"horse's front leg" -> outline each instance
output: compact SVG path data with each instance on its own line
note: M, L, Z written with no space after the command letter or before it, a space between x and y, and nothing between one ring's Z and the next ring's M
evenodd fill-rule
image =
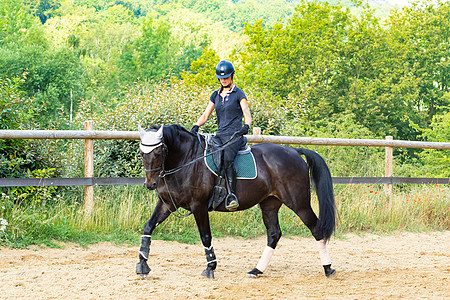
M206 269L202 272L202 276L207 278L214 279L214 271L217 265L216 257L212 245L212 239L208 213L207 206L205 206L193 211L194 216L198 227L199 232L205 252L207 263Z
M151 235L154 229L166 219L171 213L166 206L160 201L158 201L151 217L145 225L143 233L141 237L141 245L139 251L139 262L136 266L136 272L141 278L145 278L148 274L150 272L150 268L147 263L149 257L151 240Z

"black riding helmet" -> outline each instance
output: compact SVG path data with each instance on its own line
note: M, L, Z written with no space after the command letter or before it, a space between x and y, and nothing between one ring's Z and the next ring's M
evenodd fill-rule
M216 67L216 78L220 79L221 78L227 78L235 73L235 69L232 63L228 61L224 60L221 60Z

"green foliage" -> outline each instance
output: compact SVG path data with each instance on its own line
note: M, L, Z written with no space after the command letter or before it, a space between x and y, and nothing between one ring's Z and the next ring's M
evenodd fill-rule
M2 73L12 77L20 75L25 68L27 71L27 77L21 88L25 92L28 97L35 98L34 103L34 107L40 110L40 114L36 116L35 120L46 127L50 124L58 125L67 120L63 113L69 114L71 107L71 97L79 97L82 91L81 66L80 62L71 50L65 49L51 53L45 52L41 46L32 45L23 47L16 47L0 48L0 53L6 54L0 58L0 69ZM73 112L77 107L77 102L72 104Z
M60 6L59 0L23 0L22 2L28 7L33 15L38 16L42 24L43 24L51 17L55 14L55 12Z
M390 42L395 53L398 57L399 70L396 70L402 77L413 76L417 81L415 89L416 91L415 99L411 99L418 111L427 113L429 122L440 107L443 107L449 104L448 100L443 96L450 86L450 79L446 74L450 73L448 42L450 37L448 29L450 26L450 3L445 1L426 5L425 3L416 3L411 7L407 7L403 10L392 14L388 20L388 24L390 27Z
M383 27L367 6L358 19L339 6L331 6L326 3L302 1L287 24L278 23L268 28L262 20L247 26L244 32L248 37L245 50L240 52L241 70L246 85L255 85L266 89L278 96L296 101L303 110L304 117L312 121L328 119L332 122L342 114L354 116L354 123L369 128L376 136L393 135L398 139L417 140L419 132L415 128L410 126L411 121L425 128L434 112L449 104L444 92L448 89L447 76L441 76L448 73L448 53L445 49L448 32L448 3L428 6L416 6L393 13L388 22L390 27ZM422 30L423 21L429 30Z
M327 89L327 83L334 71L334 63L345 37L345 31L349 24L349 12L342 12L339 6L335 7L320 3L306 1L300 6L296 7L295 13L286 26L282 24L276 24L271 28L266 28L262 20L247 26L244 33L248 35L247 50L243 54L243 73L247 76L246 81L269 89L284 98L294 92L306 94L310 85L319 86L322 90Z
M208 47L204 49L202 54L200 58L192 62L190 68L190 72L182 72L181 76L183 80L190 83L194 83L199 86L208 86L212 87L217 85L217 79L215 76L215 70L217 63L221 60L213 49Z
M20 87L26 80L27 73L25 72L19 77L10 78L6 77L3 80L0 87L0 129L14 129L22 127L30 121L36 113L32 106L32 99L24 97L23 92L20 92Z
M423 162L426 174L421 175L423 176L434 176L450 178L450 150L426 149L419 155ZM446 142L450 141L450 111L442 115L434 117L432 122L430 128L424 129L422 134L425 140L432 142Z
M123 57L127 59L122 63L127 67L122 70L130 73L130 79L135 80L138 78L145 80L162 79L168 72L169 49L170 51L169 41L170 35L169 24L165 22L157 22L152 18L148 18L143 21L142 32L142 37L136 40L135 47L131 48L132 54L128 53Z
M24 83L26 76L26 72L22 76L11 79L5 77L2 82L0 88L0 129L15 129L24 128L36 112L32 109L32 99L25 98L19 90L20 85ZM0 140L0 177L13 177L16 175L23 175L34 161L23 149L27 147L25 142L20 140Z
M312 149L316 151L323 156L329 167L333 176L350 177L354 176L369 177L375 177L384 176L384 148L368 147L308 146ZM376 138L369 129L361 125L354 123L354 116L344 115L335 120L329 121L324 120L319 124L306 124L304 133L299 133L298 136L309 136L329 138L358 139L371 139ZM296 132L295 126L293 126L291 131Z
M45 36L44 36L41 28L41 24L38 18L30 14L29 9L22 2L22 0L5 0L0 3L0 25L2 29L0 32L0 45L4 45L10 43L17 43L21 45L27 45L37 43L45 43Z
M14 178L23 177L38 178L53 177L59 174L55 168L60 166L61 162L59 161L60 155L57 148L59 143L56 141L49 141L30 140L32 141L6 139L8 140L0 140L0 178ZM24 93L19 91L20 86L25 82L26 76L26 72L22 76L11 79L6 77L2 82L0 88L0 129L12 130L17 129L35 129L35 124L29 120L40 111L33 107L33 99L24 97ZM7 192L14 200L17 203L25 201L34 205L52 198L58 188L54 187L13 187L11 188L1 188L0 192Z

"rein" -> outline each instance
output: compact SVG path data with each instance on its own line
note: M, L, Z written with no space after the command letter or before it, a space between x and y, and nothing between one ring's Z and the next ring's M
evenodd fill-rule
M170 175L175 173L192 164L207 157L223 150L230 146L238 141L237 139L232 142L231 141L235 138L236 134L237 133L233 134L229 140L224 143L217 149L205 155L203 155L181 166L174 168L170 170L164 170L164 164L160 167L154 169L150 169L150 170L147 169L143 170L147 173L155 172L157 171L161 171L160 175L158 176L161 178L165 177L166 175ZM165 146L164 142L162 141L160 142L152 145L152 146L156 146L160 143ZM147 146L149 145L145 145L141 143L142 145Z
M179 207L177 207L169 189L166 179L166 175L171 175L196 162L225 149L238 141L238 139L232 141L236 136L235 132L230 138L217 149L207 154L197 158L181 166L172 169L167 171L164 168L164 164L166 157L163 158L163 162L161 167L149 170L145 169L145 172L148 173L160 171L158 177L163 179L166 188L173 206L174 206L175 210L176 211L172 211L167 204L158 193L157 188L156 191L159 200L161 200L170 212L178 218L185 218L193 213L189 211L183 215L179 211ZM150 146L158 146L160 143L166 150L167 147L163 140ZM146 145L141 142L142 145L147 146L151 145ZM206 138L205 141L206 144Z

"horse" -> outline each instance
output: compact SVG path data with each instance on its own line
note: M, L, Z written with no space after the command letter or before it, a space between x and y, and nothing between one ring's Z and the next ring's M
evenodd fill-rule
M247 273L248 277L256 278L266 270L282 233L280 227L278 216L279 209L284 204L294 212L310 230L317 243L321 263L327 278L333 278L337 272L331 268L331 261L326 245L335 229L335 202L331 175L328 167L323 158L314 151L269 143L261 143L250 146L257 165L257 177L251 180L237 180L236 193L240 204L237 210L245 210L259 204L267 234L267 244L256 267ZM193 214L197 225L206 256L207 266L201 275L213 279L217 263L212 241L209 217L209 203L217 177L208 169L203 160L206 143L204 135L191 133L180 125L173 124L168 126L156 126L152 129L144 130L139 125L140 149L145 172L145 187L151 190L156 190L159 199L150 218L144 227L139 252L139 261L136 266L136 273L143 278L149 274L150 268L147 263L149 257L152 231L171 214L177 212L180 207ZM310 190L310 173L316 189L319 205L319 219L310 206L311 195ZM214 210L222 212L228 212L223 202ZM306 156L306 163L301 155Z

